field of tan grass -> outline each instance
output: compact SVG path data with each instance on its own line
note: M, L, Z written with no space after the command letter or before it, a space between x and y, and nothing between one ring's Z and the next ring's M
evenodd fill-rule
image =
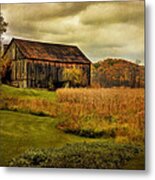
M103 89L89 89L79 88L77 89L61 89L57 90L57 99L60 104L59 116L63 117L63 121L57 126L64 131L90 137L100 136L111 137L115 137L117 142L129 142L144 143L144 89L117 88Z
M15 88L10 86L9 86L4 85L0 86L0 109L4 110L8 110L20 112L28 113L36 115L44 116L48 115L46 116L56 117L57 108L56 101L56 96L55 92L51 92L46 90L40 90L19 88Z
M0 109L22 112L33 114L41 116L47 116L54 117L58 119L58 125L57 127L67 133L71 133L82 136L87 137L96 138L100 137L109 138L115 138L116 142L135 143L144 143L144 89L118 88L101 88L97 89L89 88L69 88L59 89L55 92L50 92L46 90L18 89L6 86L2 86L0 93L1 94L0 99L1 103L0 105Z

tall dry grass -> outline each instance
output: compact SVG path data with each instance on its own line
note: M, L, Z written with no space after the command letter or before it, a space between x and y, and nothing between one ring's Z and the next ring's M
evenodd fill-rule
M61 89L57 90L57 97L60 104L59 113L60 116L63 117L63 121L59 124L59 128L60 128L66 131L75 133L79 133L83 131L87 133L87 135L90 130L90 134L96 133L109 136L116 137L116 141L142 142L144 141L144 89L115 88L105 89L89 89L80 88L76 89Z
M0 98L0 109L7 110L16 111L21 112L28 113L41 116L47 116L56 117L57 115L57 106L55 102L51 102L47 100L43 99L33 98L27 98L15 97L7 95L3 96L3 94Z
M16 96L7 91L0 91L0 109L4 109L29 113L39 115L46 115L58 118L58 128L59 128L66 132L69 132L88 137L113 137L118 142L137 142L144 143L144 89L117 88L104 89L104 88L95 89L91 88L73 88L60 89L56 91L56 95L48 92L49 97L53 97L58 96L55 98L50 98L46 97L46 92L40 92L40 96L33 96L25 95L25 90L22 92L18 92L18 88L13 90L16 92Z

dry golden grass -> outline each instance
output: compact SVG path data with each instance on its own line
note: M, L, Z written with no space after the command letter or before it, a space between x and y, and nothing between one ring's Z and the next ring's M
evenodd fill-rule
M123 142L129 142L144 143L144 89L116 88L105 89L103 88L96 89L90 88L73 88L75 89L70 88L60 89L55 92L57 93L50 92L26 90L16 89L8 87L4 87L0 92L0 109L3 109L16 111L29 113L39 115L46 115L58 118L58 128L59 128L66 132L69 132L88 137L110 137L115 138L116 141L120 143Z
M46 116L56 117L57 113L57 107L55 103L53 102L48 101L43 99L29 99L18 97L7 96L3 97L1 95L0 99L1 103L0 105L0 109L15 111L28 113L43 116L48 115Z
M116 136L116 141L120 142L121 140L126 139L130 142L144 142L144 89L117 88L106 89L100 88L102 89L89 89L79 88L77 89L61 89L57 90L57 94L58 100L61 106L60 107L59 114L64 120L59 126L59 128L69 131L85 130L89 130L93 132L102 132L102 131L110 136Z

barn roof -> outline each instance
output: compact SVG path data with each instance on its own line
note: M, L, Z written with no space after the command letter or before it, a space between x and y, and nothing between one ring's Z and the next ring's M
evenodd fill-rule
M90 63L90 61L82 52L78 47L70 45L56 44L47 43L34 41L18 39L13 38L11 42L15 42L15 43L23 55L28 59L33 59L46 60L60 62L67 62L86 63Z

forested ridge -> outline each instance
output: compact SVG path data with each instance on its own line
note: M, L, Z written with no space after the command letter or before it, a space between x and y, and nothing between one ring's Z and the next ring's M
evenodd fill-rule
M94 84L98 85L102 87L115 87L122 86L136 88L144 87L144 67L143 65L139 65L123 59L116 59L108 58L108 59L94 63L92 67L92 84Z

